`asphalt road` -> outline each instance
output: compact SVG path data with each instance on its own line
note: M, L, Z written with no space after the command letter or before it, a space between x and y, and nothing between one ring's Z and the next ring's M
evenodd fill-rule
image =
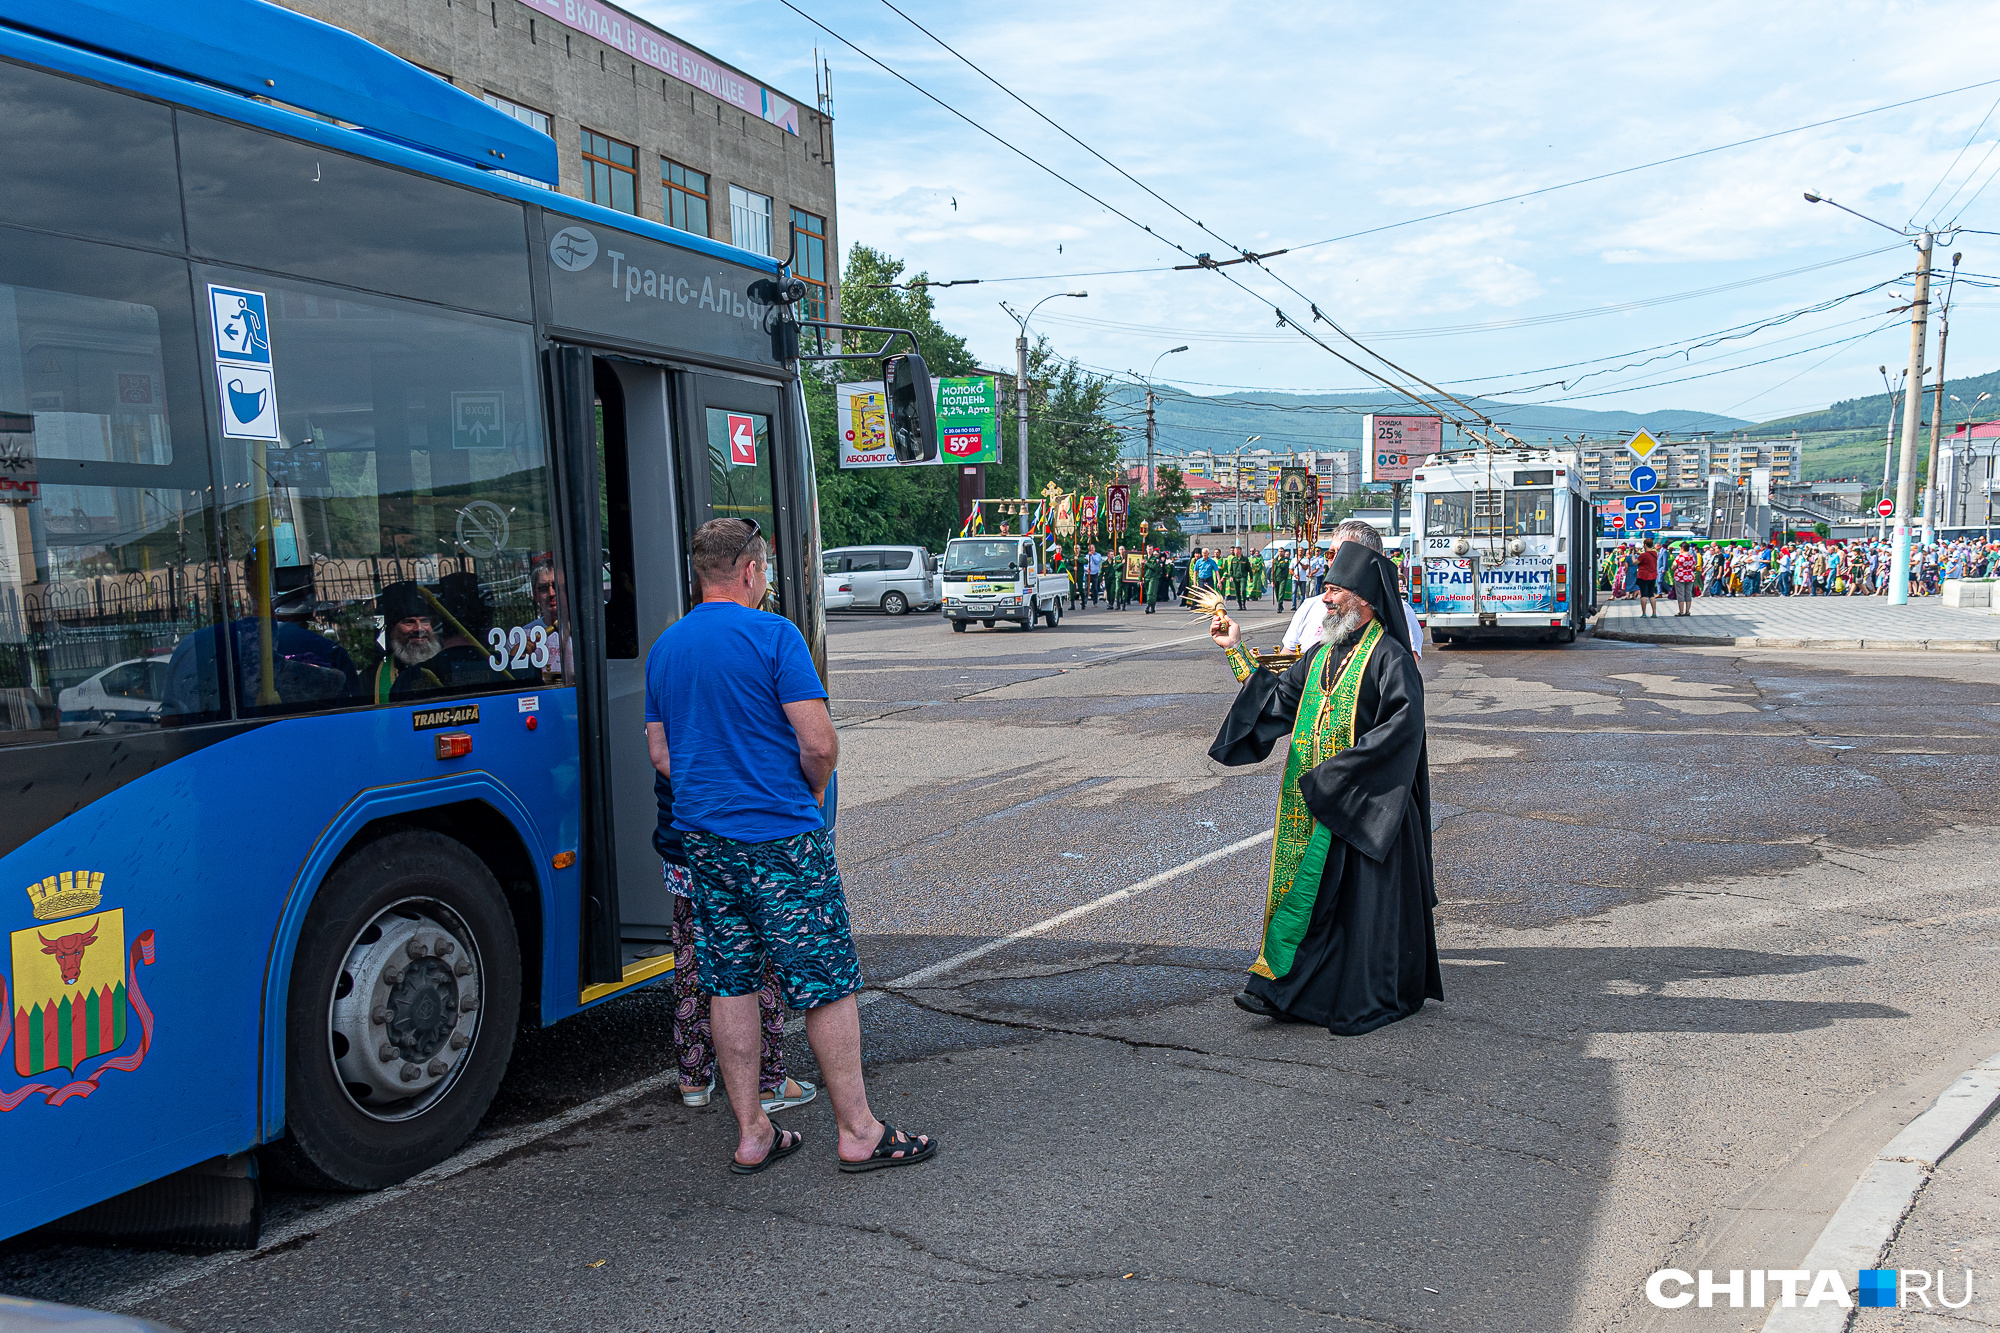
M1358 1040L1252 1018L1231 1006L1259 928L1268 844L1256 845L868 1006L863 1021L877 1113L945 1142L936 1164L855 1178L834 1171L829 1108L788 1112L808 1149L762 1176L732 1177L727 1108L686 1111L671 1094L639 1096L447 1179L375 1202L273 1192L272 1220L292 1241L227 1262L28 1240L0 1249L0 1290L138 1311L187 1330L484 1327L555 1329L1293 1329L1344 1323L1399 1329L1757 1328L1758 1311L1652 1311L1642 1286L1653 1269L1793 1267L1867 1160L1962 1069L1999 1049L2000 658L1662 648L1585 641L1567 648L1433 650L1425 659L1446 1002ZM843 748L839 849L866 973L878 986L1269 829L1279 764L1223 771L1204 752L1235 685L1196 622L1097 609L1050 629L951 632L933 617L837 616L829 645ZM482 1139L496 1141L665 1068L666 1003L655 989L526 1039ZM814 1075L801 1037L789 1043L796 1073Z

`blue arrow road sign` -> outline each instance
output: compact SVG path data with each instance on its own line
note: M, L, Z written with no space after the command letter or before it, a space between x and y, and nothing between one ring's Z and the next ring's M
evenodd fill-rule
M1626 531L1654 530L1662 528L1662 503L1658 496L1640 495L1624 497L1623 503L1625 520Z
M1658 482L1658 473L1649 466L1641 465L1632 469L1628 478L1629 488L1635 492L1644 493L1654 490Z

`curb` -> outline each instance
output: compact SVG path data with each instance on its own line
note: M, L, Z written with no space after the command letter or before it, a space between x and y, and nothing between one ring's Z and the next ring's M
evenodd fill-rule
M1607 605L1589 620L1588 631L1592 637L1606 640L1667 646L1784 649L1823 651L1875 651L2000 652L2000 637L1988 639L1829 639L1764 636L1747 637L1656 632L1647 633L1629 629L1607 627L1608 609Z
M2000 1053L1967 1071L1882 1149L1839 1207L1799 1266L1808 1272L1830 1269L1846 1272L1875 1267L1888 1249L1940 1162L1983 1121L2000 1099ZM1854 1311L1835 1305L1773 1309L1762 1326L1762 1333L1844 1333Z
M1890 651L1991 652L2000 651L2000 639L1821 639L1656 633L1641 633L1619 629L1607 629L1600 626L1593 631L1594 637L1607 640L1675 646L1799 649L1830 651Z

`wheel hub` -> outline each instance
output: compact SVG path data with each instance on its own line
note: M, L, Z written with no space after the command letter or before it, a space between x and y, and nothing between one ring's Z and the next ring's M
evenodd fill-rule
M439 1099L463 1066L477 1034L477 1017L483 978L476 946L462 921L438 903L401 903L381 913L355 938L337 982L330 1011L329 1054L353 1104L372 1117L387 1120L408 1119Z

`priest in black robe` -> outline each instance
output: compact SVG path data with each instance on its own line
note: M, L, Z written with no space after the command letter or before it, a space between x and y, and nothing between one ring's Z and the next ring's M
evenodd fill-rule
M1423 688L1400 602L1399 574L1386 556L1352 539L1338 546L1327 573L1327 639L1281 673L1257 666L1240 645L1240 629L1225 616L1210 631L1243 684L1209 752L1218 763L1235 766L1262 762L1281 738L1290 746L1279 802L1262 946L1237 1005L1265 1017L1323 1025L1336 1035L1358 1035L1416 1013L1427 999L1443 1000L1433 917L1435 903Z

